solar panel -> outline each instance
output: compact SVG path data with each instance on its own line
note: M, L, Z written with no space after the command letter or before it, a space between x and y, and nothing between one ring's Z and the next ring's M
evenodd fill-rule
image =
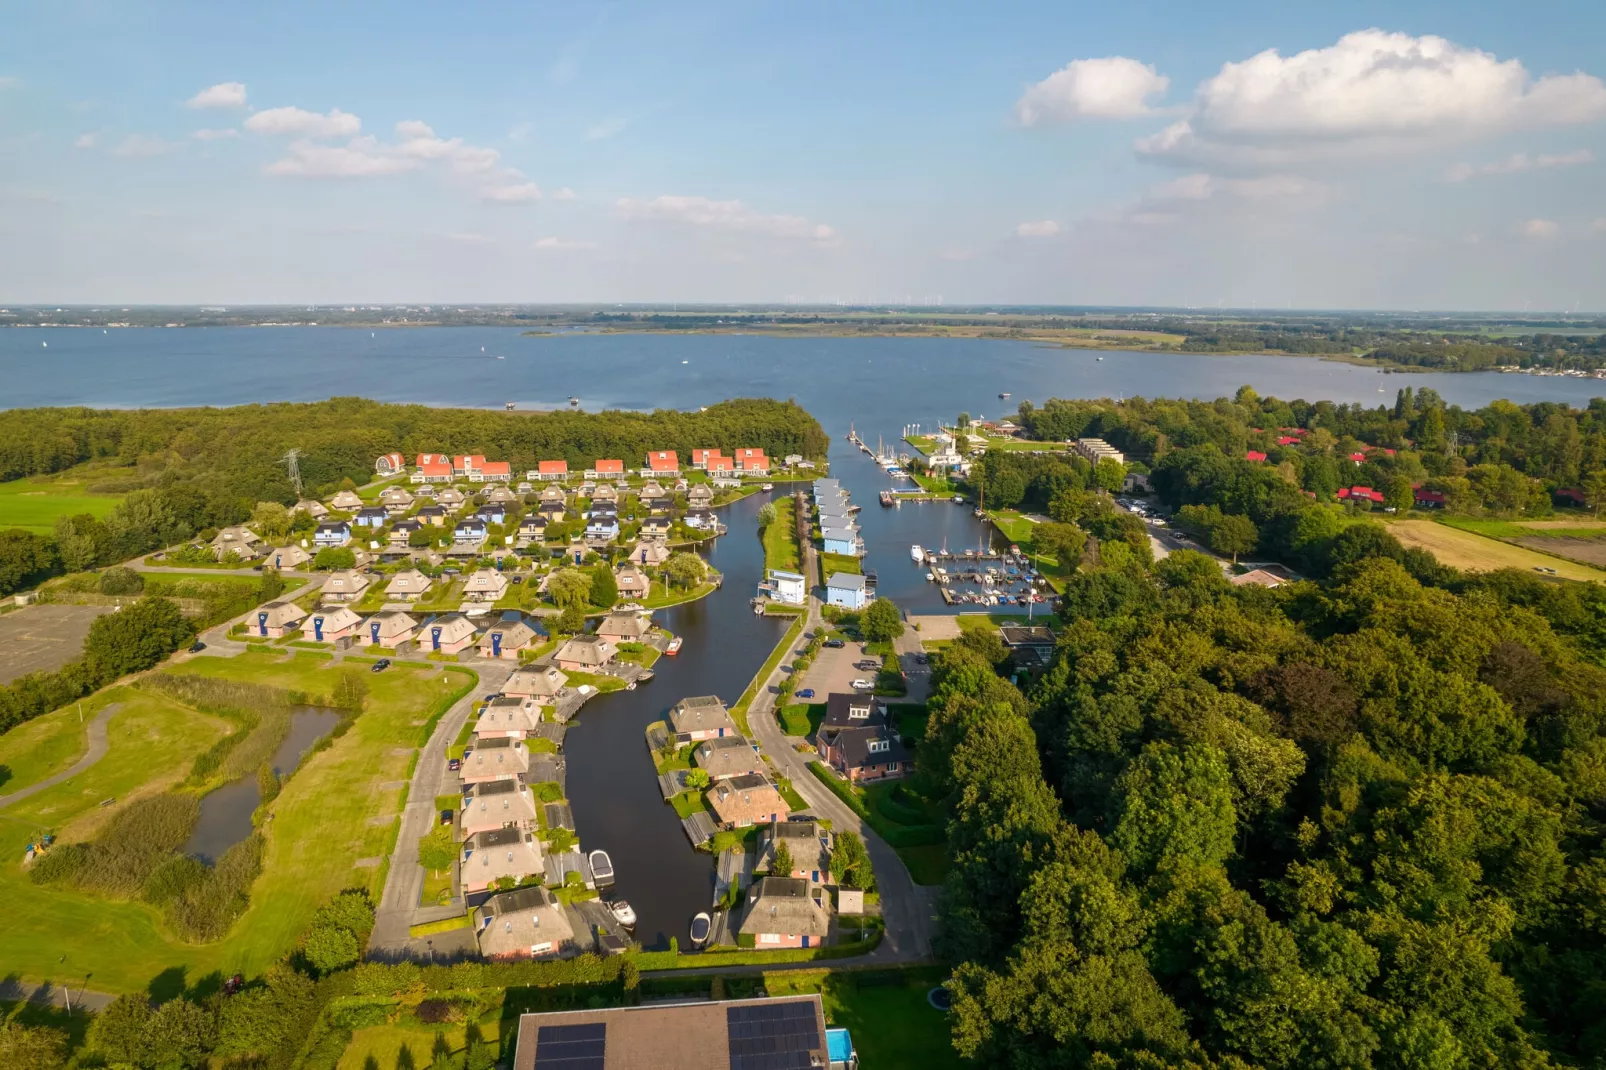
M594 1024L542 1026L538 1028L534 1070L604 1070L606 1026L603 1022Z
M798 1001L786 1003L727 1007L727 1025L731 1070L809 1070L812 1063L811 1054L822 1047L817 1017L812 1002Z

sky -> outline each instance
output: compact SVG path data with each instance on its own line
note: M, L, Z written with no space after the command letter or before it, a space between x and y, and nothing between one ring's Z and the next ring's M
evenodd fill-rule
M1606 311L1606 5L1598 1L1272 3L775 2L254 4L58 0L9 4L0 45L0 303L717 302L1019 304Z

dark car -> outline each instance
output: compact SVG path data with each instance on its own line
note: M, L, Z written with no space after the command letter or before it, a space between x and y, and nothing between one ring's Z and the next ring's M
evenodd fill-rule
M855 667L864 670L877 670L881 668L881 662L876 659L863 659L856 663Z
M448 770L454 772L459 771L461 767L461 759L453 758L448 759Z
M802 699L812 699L815 695L814 689L810 688L806 688L800 690L795 693L795 697Z
M390 659L386 658L381 658L375 662L371 668L370 672L381 672L387 669L391 663Z
M439 824L443 826L449 826L453 824L454 815L454 811L449 809L440 810L439 819Z
M524 576L521 574L515 574L512 578L511 583L518 584L524 582Z
M917 653L915 656L916 663L922 665L928 664L929 658L927 654L923 653Z
M190 653L196 653L206 649L206 644L198 639L188 648Z
M835 649L845 647L845 642L840 639L828 639L823 644L825 647Z

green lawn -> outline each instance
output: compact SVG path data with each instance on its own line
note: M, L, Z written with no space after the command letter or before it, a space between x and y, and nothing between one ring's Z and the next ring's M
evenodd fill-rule
M678 817L684 819L695 813L708 811L708 806L702 792L698 791L688 791L675 796L670 801Z
M98 518L105 518L122 499L123 495L89 494L82 483L57 479L24 479L0 483L0 529L19 527L39 534L50 534L57 516L88 513Z
M813 761L809 766L812 773L865 821L896 850L916 883L924 885L942 884L950 865L943 831L934 808L924 801L907 795L907 780L892 781L863 788L850 786L820 761Z
M79 703L23 724L0 736L0 794L7 794L43 780L71 766L87 749L87 724L106 703L105 697L98 695L82 703L82 724L80 718Z
M797 572L801 569L800 554L794 520L795 512L795 498L783 497L772 500L777 519L764 529L765 564L767 569Z
M369 1027L357 1030L337 1065L338 1070L367 1070L370 1066L388 1070L407 1067L427 1067L432 1063L438 1038L452 1054L460 1052L466 1048L468 1025L456 1024L433 1026L395 1024ZM478 1020L477 1026L480 1036L487 1040L498 1041L499 1010L493 1010Z
M647 609L658 609L681 604L703 598L716 589L711 577L709 580L692 589L677 589L671 588L666 592L664 582L655 578L651 585L649 596L639 603Z
M861 570L861 563L859 558L853 556L827 553L821 553L819 557L822 574L820 582L824 583L832 574L859 574Z
M213 971L258 973L294 947L315 910L343 887L364 886L377 893L382 866L356 863L388 853L396 822L369 824L369 818L399 814L405 788L385 786L404 780L432 704L472 680L463 669L363 675L371 694L366 712L329 748L311 753L272 806L273 820L267 823L263 873L251 890L251 905L225 940L200 947L171 940L161 930L160 914L147 906L32 885L19 865L0 866L0 900L8 904L6 924L0 931L0 963L29 980L91 975L89 987L112 992L138 990L163 969L182 968L193 980ZM0 812L0 853L18 859L31 833L53 827L67 842L87 838L113 808L100 809L99 802L153 792L182 779L195 755L226 731L226 723L133 688L119 687L96 698L123 703L111 719L109 754L85 773ZM185 663L184 672L257 682L321 696L333 692L337 675L324 660L247 653L231 659L203 657Z
M828 1024L849 1029L861 1066L866 1068L919 1067L923 1070L955 1070L964 1065L951 1045L948 1016L930 1006L926 997L930 989L942 983L947 974L941 969L928 967L896 971L874 971L861 977L853 971L780 971L764 974L765 991L772 996L820 992Z
M799 616L792 623L738 701L730 710L732 717L745 736L752 737L747 716L748 708L758 693L758 689L770 676L789 653L802 632L805 617Z

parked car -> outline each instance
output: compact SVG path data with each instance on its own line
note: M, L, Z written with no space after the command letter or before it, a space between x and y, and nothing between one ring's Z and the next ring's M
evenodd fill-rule
M863 659L856 663L855 667L862 670L871 671L878 671L881 667L881 663L874 659Z
M863 678L853 679L850 686L857 690L869 690L873 689L874 685L872 681Z
M825 647L835 649L842 648L845 646L845 642L840 639L828 639L823 644Z
M447 763L449 771L456 772L460 770L461 766L461 760L456 758L450 758Z
M381 672L387 669L391 663L389 658L381 658L373 664L370 671L373 672Z
M439 824L443 826L449 826L453 824L454 816L454 811L449 809L440 810L439 819Z
M815 697L815 691L811 688L806 688L798 690L794 693L796 698L805 699L811 699Z
M196 653L206 649L206 644L198 639L188 648L190 653Z
M928 664L929 658L927 654L923 653L917 653L915 656L916 663L922 665Z

